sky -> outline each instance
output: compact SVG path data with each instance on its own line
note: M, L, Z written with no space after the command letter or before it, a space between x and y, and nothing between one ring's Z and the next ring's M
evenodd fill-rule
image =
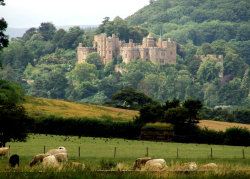
M149 4L149 0L5 0L5 6L0 6L0 18L2 17L8 22L8 27L23 28L37 27L43 22L50 22L57 26L68 25L98 25L102 22L104 17L110 17L112 21L112 19L117 16L124 18L134 13L138 10Z

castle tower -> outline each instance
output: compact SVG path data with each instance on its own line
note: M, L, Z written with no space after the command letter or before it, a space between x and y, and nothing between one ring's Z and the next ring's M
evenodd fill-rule
M149 35L147 37L147 47L154 47L155 44L154 39L151 33L149 33Z

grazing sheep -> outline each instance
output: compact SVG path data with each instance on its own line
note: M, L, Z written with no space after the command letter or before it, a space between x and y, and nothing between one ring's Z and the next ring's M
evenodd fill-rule
M189 163L185 163L182 165L182 169L185 170L196 170L197 168L197 164L194 162L187 162Z
M40 154L36 155L30 163L30 167L31 167L38 164L42 163L44 158L49 156L49 154Z
M44 158L42 163L45 168L56 168L60 166L57 160L56 161L56 157L53 155L49 155L51 156L48 156Z
M143 169L150 170L161 170L167 167L166 162L164 159L152 159L148 161L147 161L145 165L145 168Z
M150 157L146 157L144 158L140 158L136 159L135 163L133 167L133 170L137 170L135 169L137 168L141 169L143 165L144 166L145 165L147 161L151 160L151 158Z
M9 167L12 168L13 168L17 165L19 168L19 156L16 154L15 154L11 156L9 160Z
M68 161L68 157L67 153L56 153L58 154L54 154L55 158L56 158L57 162L62 163L67 162Z
M206 164L202 165L201 164L200 169L208 169L206 170L210 169L208 170L214 170L218 168L217 164L213 163L210 163Z
M60 153L67 153L67 151L65 147L60 146L60 147L57 148L59 149L52 149L47 152L47 154L52 155Z
M10 151L9 147L1 147L0 150L0 156L2 156L7 155L9 158L10 152Z

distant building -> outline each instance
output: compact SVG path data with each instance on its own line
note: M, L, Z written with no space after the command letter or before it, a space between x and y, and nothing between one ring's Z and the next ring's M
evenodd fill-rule
M78 63L84 62L86 59L88 54L94 52L98 52L103 60L104 64L106 64L114 59L112 58L117 58L122 57L123 62L128 63L133 59L144 59L147 61L151 61L158 64L163 65L169 63L176 63L177 53L176 51L177 47L177 43L172 41L169 37L168 41L163 41L160 37L156 43L151 34L143 38L142 44L133 43L133 40L129 39L129 43L125 43L125 41L120 41L113 33L112 37L107 37L105 33L94 36L93 47L82 47L82 44L80 43L77 51L78 55Z

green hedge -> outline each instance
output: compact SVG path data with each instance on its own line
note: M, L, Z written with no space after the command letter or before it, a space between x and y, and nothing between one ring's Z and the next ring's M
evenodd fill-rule
M53 116L49 116L47 117L39 118L35 119L35 126L34 133L65 135L85 136L100 137L115 137L122 138L135 139L139 137L141 129L141 125L136 125L132 122L112 122L107 120L103 121L94 119L82 118L66 118L68 119Z
M39 118L34 119L35 123L35 128L30 132L42 134L67 135L80 136L99 137L117 138L138 139L140 136L142 127L146 129L151 126L144 126L144 127L140 125L133 122L114 122L107 120L101 121L101 120L85 118L66 118L68 119L52 116L45 117ZM225 132L219 131L210 130L206 128L201 130L197 125L191 124L193 125L187 125L175 126L173 130L174 130L175 134L173 141L177 142L194 143L217 144L235 145L250 146L250 131L245 128L237 128L235 127L227 129Z

